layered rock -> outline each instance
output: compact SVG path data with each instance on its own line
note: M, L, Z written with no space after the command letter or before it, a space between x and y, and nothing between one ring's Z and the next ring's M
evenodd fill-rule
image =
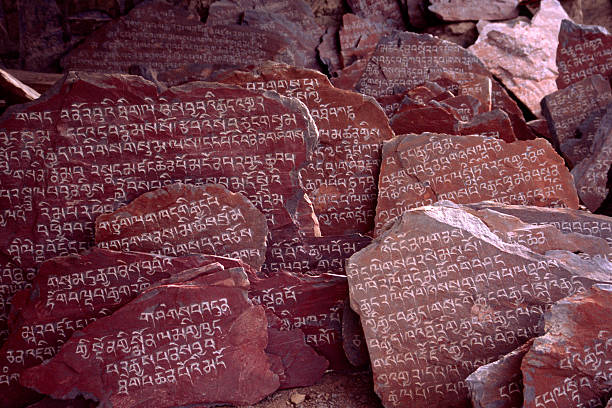
M436 14L446 21L486 20L505 20L514 18L518 16L518 10L519 0L501 0L493 1L471 0L455 0L451 1L443 0L432 0L429 10Z

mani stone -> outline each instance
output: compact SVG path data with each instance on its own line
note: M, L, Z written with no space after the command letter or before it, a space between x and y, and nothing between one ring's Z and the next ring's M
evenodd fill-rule
M572 174L580 199L590 211L597 211L600 207L604 207L604 203L609 200L610 188L612 181L610 177L612 164L612 106L609 106L602 118L598 129L594 136L590 149L590 154L572 169Z
M359 315L350 308L350 300L348 297L345 301L344 309L342 319L342 329L343 349L348 360L354 367L362 367L369 364L369 355L360 320Z
M73 398L78 395L93 397L103 406L135 406L166 407L215 404L253 404L276 390L279 385L279 376L270 370L270 363L264 350L267 344L267 321L263 307L252 305L247 296L249 281L241 268L225 269L221 267L215 272L198 269L186 271L168 283L163 283L146 290L138 297L109 316L99 319L73 335L54 358L40 366L27 369L21 376L21 384L56 398Z
M563 89L592 75L599 74L608 79L612 76L612 36L604 27L574 24L571 20L563 20L559 32L559 44L557 50L556 61L559 71L559 75L556 81L559 89Z
M521 363L524 356L529 350L533 342L533 338L515 350L502 357L498 360L480 367L466 378L466 381L471 401L474 408L521 408L523 405L523 385L521 369Z
M519 0L514 0L431 0L429 10L439 16L445 21L491 20L505 20L514 18L518 16L518 10Z
M555 54L557 49L559 28L562 20L569 18L557 0L542 0L539 10L530 21L522 17L505 22L491 22L481 21L478 26L479 32L478 41L468 49L482 60L491 73L501 80L504 85L537 116L540 116L540 100L545 96L557 90L556 82L557 70L555 59Z
M189 269L222 262L228 267L240 267L240 263L215 257L193 255L177 258L141 253L115 252L95 247L81 254L54 258L42 263L30 289L19 292L14 296L10 322L10 335L0 350L0 406L5 407L19 407L29 402L34 402L39 396L34 392L18 385L20 374L24 369L38 365L53 357L76 330L82 329L95 320L108 315L137 296L154 283Z
M557 91L543 98L541 103L543 115L548 122L551 135L556 147L564 154L570 150L567 144L580 136L576 134L579 126L592 112L601 111L612 101L612 91L608 80L600 75L595 75L581 81L572 84L566 88Z
M530 250L528 246L512 242L496 234L489 224L503 224L508 217L489 212L476 212L451 202L412 210L405 213L369 246L350 258L347 267L351 308L360 314L372 365L375 389L386 407L403 406L418 407L470 407L465 378L478 367L496 360L542 332L539 321L548 306L558 300L602 281L590 279L590 263L567 251L558 251L577 262L570 263ZM560 232L549 229L547 234L557 234L555 242L564 242L559 238ZM608 266L606 283L612 279Z
M379 194L374 235L380 234L388 224L407 210L445 200L463 204L492 200L506 204L514 204L578 208L578 200L571 176L563 162L547 141L540 139L507 143L495 138L479 136L462 136L424 133L420 135L400 135L383 145L383 158L379 183Z
M223 186L213 184L198 186L178 183L143 194L126 206L112 213L100 215L96 220L95 244L99 247L119 251L133 251L163 254L169 256L178 256L195 253L224 256L241 260L259 271L265 260L266 248L266 238L268 230L265 217L246 197L239 193L232 193Z
M367 58L374 52L379 41L382 36L389 33L390 29L375 23L369 20L350 13L342 15L342 27L338 33L341 52L342 67L347 67L357 60Z
M403 92L437 77L442 73L447 72L473 73L486 76L490 76L488 71L478 57L460 46L450 42L439 39L428 34L419 34L408 32L398 32L384 37L380 40L363 73L356 87L359 92L375 97L379 97Z
M154 84L139 77L113 74L69 73L64 80L42 98L28 105L10 107L0 120L0 142L4 148L0 157L0 219L4 229L0 237L0 250L4 255L0 265L4 272L0 280L0 331L4 330L9 298L31 280L39 264L47 259L81 251L93 245L94 221L99 215L115 211L144 193L178 182L197 185L222 184L231 191L243 193L267 218L271 240L291 238L301 230L305 234L314 234L314 215L300 185L299 172L311 158L317 143L316 127L305 106L297 100L272 93L216 84L197 82L171 88L159 94Z
M250 71L231 71L213 76L214 81L240 86L257 91L272 90L284 96L297 98L306 105L318 130L319 144L314 151L313 159L300 170L300 176L304 190L312 202L322 235L340 235L352 233L367 233L372 229L377 195L376 182L378 178L383 141L390 140L394 135L386 116L374 99L355 92L340 90L332 86L326 76L315 71L274 63L269 63Z
M135 64L147 66L155 70L161 71L195 63L235 67L261 63L267 60L274 60L293 63L294 58L286 41L273 34L253 28L230 25L220 26L209 26L201 23L198 15L187 11L179 6L173 6L160 0L146 1L135 8L127 15L102 27L64 57L62 63L64 70L72 70L127 73L130 66Z
M399 0L347 0L347 4L354 14L360 17L395 29L404 30L405 26L400 5Z
M533 345L524 357L521 364L524 386L524 408L545 407L603 407L612 390L611 374L612 370L612 336L610 324L610 315L612 311L612 284L597 284L585 293L580 293L562 300L552 306L544 316L544 326L546 334L535 339Z

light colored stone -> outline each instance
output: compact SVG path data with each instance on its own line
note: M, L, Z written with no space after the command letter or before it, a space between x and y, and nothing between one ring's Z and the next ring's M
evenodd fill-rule
M431 0L430 11L436 14L446 21L490 20L504 20L514 18L518 16L518 0Z

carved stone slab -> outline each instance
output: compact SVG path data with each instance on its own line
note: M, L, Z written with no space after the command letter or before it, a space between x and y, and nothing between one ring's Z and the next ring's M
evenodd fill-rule
M557 90L556 82L557 72L555 57L558 44L558 36L561 20L570 18L557 0L542 0L538 11L530 21L522 17L505 22L479 22L479 36L477 42L468 49L482 60L489 70L533 112L536 116L540 116L540 100L545 96Z
M517 17L519 0L498 0L494 1L480 0L431 0L431 4L428 9L446 21L492 20L505 20Z
M82 44L67 54L62 63L65 70L79 70L103 72L120 72L127 73L130 66L136 64L147 66L160 71L194 63L219 65L227 67L245 66L271 60L293 63L294 59L287 42L278 36L258 29L236 26L208 26L201 23L198 15L158 0L151 0L136 7L127 15L106 25L86 39Z
M559 71L559 75L556 81L559 89L563 89L592 75L599 74L607 78L612 77L612 35L603 27L576 24L570 20L563 20L559 32L559 44L557 50L556 61Z
M612 285L608 284L595 285L586 293L573 296L562 300L552 306L549 312L544 315L545 335L535 339L533 345L523 359L521 366L524 384L524 408L572 406L602 407L612 388L609 377L612 370L612 336L610 325L610 315L612 311Z
M496 360L543 331L538 322L548 305L568 295L584 290L596 281L587 278L590 263L570 265L555 258L529 250L527 246L502 239L489 226L495 215L492 211L482 215L455 204L446 204L409 210L369 246L351 257L347 266L352 309L360 314L372 365L375 389L386 407L470 407L465 378L478 367ZM566 251L561 252L577 260L578 256ZM501 216L495 224L503 223L507 216Z
M3 149L0 161L3 169L0 178L0 220L4 233L0 234L1 268L5 271L0 279L0 330L4 329L8 298L32 279L37 265L47 259L81 251L93 245L94 221L101 214L112 212L144 193L177 182L200 185L215 183L222 184L231 191L243 193L266 216L272 238L287 239L294 236L300 228L306 234L313 234L313 210L305 200L299 181L299 171L309 159L317 143L316 128L306 108L297 100L259 91L199 82L169 89L160 94L152 83L134 76L72 73L42 100L9 109L0 121L0 139Z
M240 268L228 270L221 268L214 274L204 271L201 277L198 270L191 270L184 279L175 279L172 284L162 284L147 290L134 300L107 317L100 319L73 335L56 356L46 364L26 370L21 377L21 383L56 398L69 398L78 395L92 396L104 406L129 406L144 404L153 407L164 407L226 403L238 405L256 403L279 387L279 377L270 370L270 364L264 350L267 343L267 322L263 308L252 304L247 297L248 280Z
M444 199L460 203L466 203L493 200L502 203L577 208L578 200L571 177L562 160L546 140L520 141L509 144L495 138L476 136L458 136L424 133L420 135L401 135L384 144L375 227L375 234L379 234L392 221L408 209L430 204Z
M221 185L195 186L179 183L146 193L115 212L101 215L96 220L96 243L98 247L119 251L135 251L155 253L171 256L178 256L194 253L217 255L239 259L259 271L265 259L267 228L265 216L241 193L232 193Z
M389 33L390 29L374 22L366 18L362 18L354 14L348 13L343 15L342 20L342 27L338 33L339 41L340 45L342 66L346 67L352 64L355 60L367 58L374 52L379 41L382 36Z
M42 264L31 288L14 295L11 319L11 335L0 350L0 404L4 407L18 407L36 400L37 394L19 385L20 373L26 368L38 365L54 356L75 331L82 329L95 320L108 315L137 296L154 283L188 269L222 262L229 267L240 267L239 262L197 255L177 258L140 253L121 253L93 247L85 253L51 259Z

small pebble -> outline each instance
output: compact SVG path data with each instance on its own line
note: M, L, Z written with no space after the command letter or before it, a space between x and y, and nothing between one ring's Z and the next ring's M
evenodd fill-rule
M305 399L305 394L295 393L290 396L290 400L294 405L298 405L302 403Z

